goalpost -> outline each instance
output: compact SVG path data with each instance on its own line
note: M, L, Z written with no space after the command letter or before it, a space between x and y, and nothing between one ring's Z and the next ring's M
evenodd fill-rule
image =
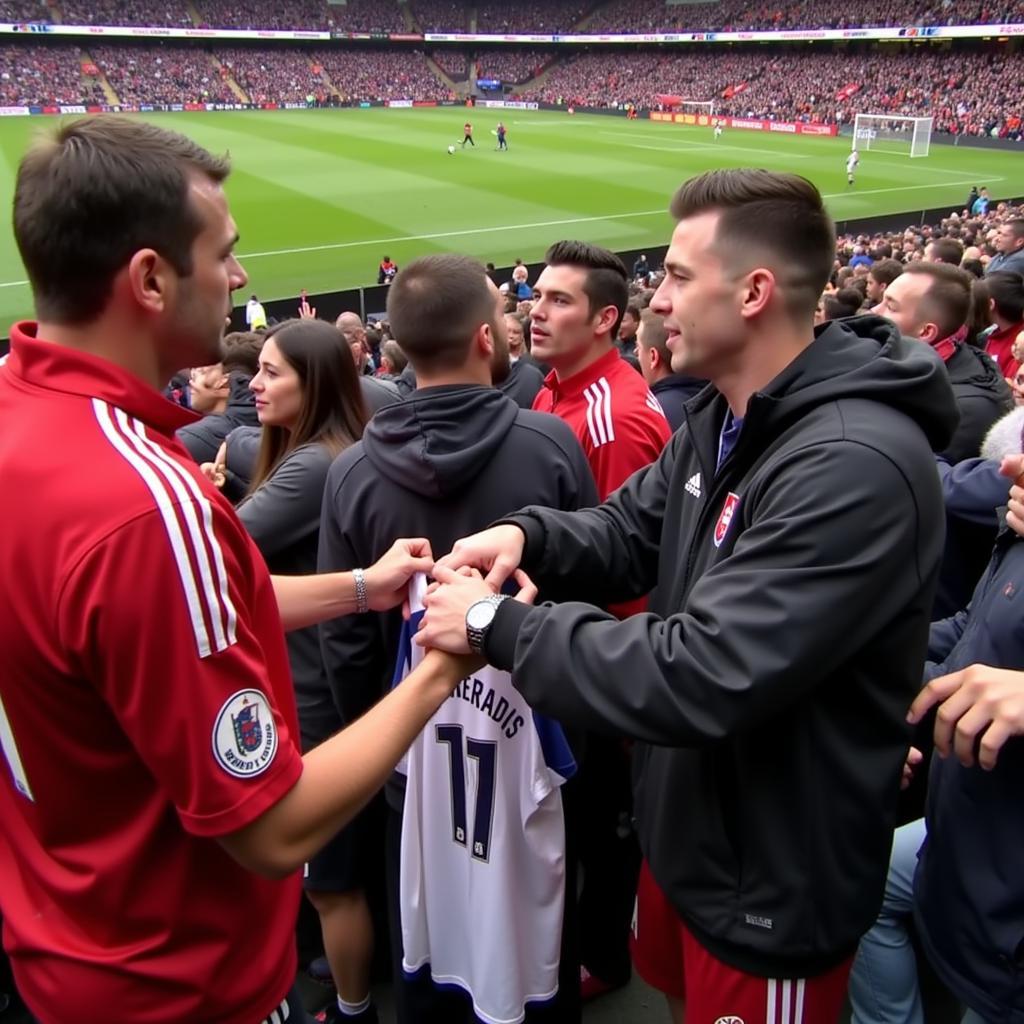
M681 99L678 108L679 112L701 114L712 118L716 112L715 101L700 101Z
M882 151L915 157L928 157L933 125L933 117L917 117L858 113L855 117L852 148L865 151Z
M704 101L689 100L675 94L659 94L655 96L656 102L669 110L679 113L688 113L709 118L714 117L716 113L716 101L712 100Z

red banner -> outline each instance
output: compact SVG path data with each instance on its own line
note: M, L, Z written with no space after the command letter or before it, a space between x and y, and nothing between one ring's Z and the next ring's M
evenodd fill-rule
M838 134L838 126L813 122L781 122L758 119L727 117L717 117L718 121L727 127L746 130L815 136L834 136ZM652 111L648 115L650 120L694 126L704 126L711 124L711 118L706 115L699 115Z

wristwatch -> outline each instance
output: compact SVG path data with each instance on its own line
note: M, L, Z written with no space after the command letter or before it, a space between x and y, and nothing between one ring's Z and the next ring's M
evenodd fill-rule
M468 644L472 652L479 655L483 653L483 648L488 630L493 622L497 609L501 603L508 599L508 595L491 595L478 601L471 605L466 614L466 633Z

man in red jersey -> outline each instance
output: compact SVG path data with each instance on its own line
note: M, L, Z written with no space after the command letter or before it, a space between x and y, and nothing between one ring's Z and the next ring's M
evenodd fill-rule
M432 565L426 541L403 542L366 571L274 580L234 514L174 437L194 416L161 398L158 390L177 367L215 363L233 292L248 280L232 251L238 236L221 187L229 166L180 135L125 118L99 117L68 124L30 149L19 167L14 205L14 232L32 285L39 321L14 325L11 355L0 374L0 467L6 518L0 536L0 570L11 584L0 593L0 640L6 661L0 682L0 876L4 939L22 996L40 1023L256 1024L304 1018L294 994L294 924L300 887L297 869L377 791L402 753L468 666L433 653L426 673L398 688L360 721L302 759L296 745L296 712L282 630L400 602L409 575Z
M553 367L532 408L560 416L574 428L588 457L602 501L633 473L655 460L672 434L662 410L641 375L621 358L614 342L628 302L628 275L624 263L610 251L582 242L562 241L549 248L545 258L547 265L537 281L531 316L531 352L534 358Z
M552 367L532 408L557 415L573 428L586 454L602 501L638 470L656 460L672 434L668 421L643 377L621 355L614 341L628 304L628 271L620 259L610 251L580 241L560 241L547 250L545 267L535 284L531 323L532 355ZM580 846L585 882L580 901L581 991L585 1000L626 983L630 975L628 933L640 856L630 828L631 808L628 759L620 742L596 734L588 739L588 756L580 776L581 828ZM646 608L643 599L611 608L621 619Z

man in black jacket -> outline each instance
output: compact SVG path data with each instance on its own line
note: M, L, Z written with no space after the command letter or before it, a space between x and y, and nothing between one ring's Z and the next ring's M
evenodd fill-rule
M261 335L251 332L227 334L222 342L223 360L215 366L193 369L191 380L191 408L203 414L203 418L178 430L177 436L198 464L215 461L221 445L231 431L242 426L258 428L259 423L249 383L258 370L259 353L263 343Z
M960 423L951 443L941 455L951 463L978 456L984 439L992 424L1012 408L1012 395L994 360L979 350L963 342L963 329L971 309L971 277L957 267L939 263L914 262L906 265L904 272L889 285L882 300L872 311L891 320L904 336L917 339L931 346L943 360L960 410Z
M979 456L984 438L994 423L1013 407L1009 388L993 358L962 341L963 329L970 313L972 284L968 274L956 267L935 263L913 262L904 267L904 273L890 284L883 298L873 311L893 321L905 337L915 338L929 345L943 360L960 412L960 423L950 445L941 453L943 460L954 464ZM995 536L994 530L948 515L943 561L932 617L935 621L955 614L965 607L987 564Z
M794 175L742 169L710 172L684 183L671 204L677 223L653 309L665 316L673 369L712 380L658 461L633 476L599 508L572 514L533 507L460 544L433 571L445 585L430 595L420 641L428 646L466 650L470 637L493 665L511 670L516 687L540 710L572 723L633 736L637 831L649 870L640 888L635 954L639 970L695 1019L785 1020L830 1021L839 1015L853 951L880 906L908 734L904 715L919 685L942 543L942 507L932 450L945 448L956 424L955 401L939 359L874 317L812 327L814 309L834 259L834 228L812 183ZM651 590L649 612L618 622L589 603L548 604L521 614L506 601L480 603L518 564L545 584L559 583L587 602L622 600ZM467 564L488 572L488 582L455 574Z
M673 432L681 426L684 420L684 405L707 385L708 381L673 372L671 366L671 353L667 345L667 332L664 326L664 318L649 308L642 311L640 328L636 336L635 356L638 361L641 373L664 412Z
M362 566L371 551L389 548L395 538L414 535L428 538L434 551L448 551L458 538L533 500L568 511L597 503L597 493L587 460L572 430L557 417L521 409L491 383L507 375L508 355L502 297L479 263L458 255L435 255L413 261L398 274L387 295L389 319L420 385L403 403L382 409L368 425L361 441L337 457L328 474L320 537L319 567ZM397 609L392 615L366 616L357 624L342 618L324 626L321 635L327 672L344 722L355 719L389 689L398 653L402 619ZM429 982L396 985L398 1021L435 1021L451 1024L475 1019L461 997L432 991ZM559 996L547 1019L569 1023L578 1017L578 959L571 953L563 956ZM396 784L389 787L389 890L393 897L398 893L397 856L403 790ZM402 978L401 929L396 918L391 931L396 980ZM365 836L352 835L353 843L365 842Z

